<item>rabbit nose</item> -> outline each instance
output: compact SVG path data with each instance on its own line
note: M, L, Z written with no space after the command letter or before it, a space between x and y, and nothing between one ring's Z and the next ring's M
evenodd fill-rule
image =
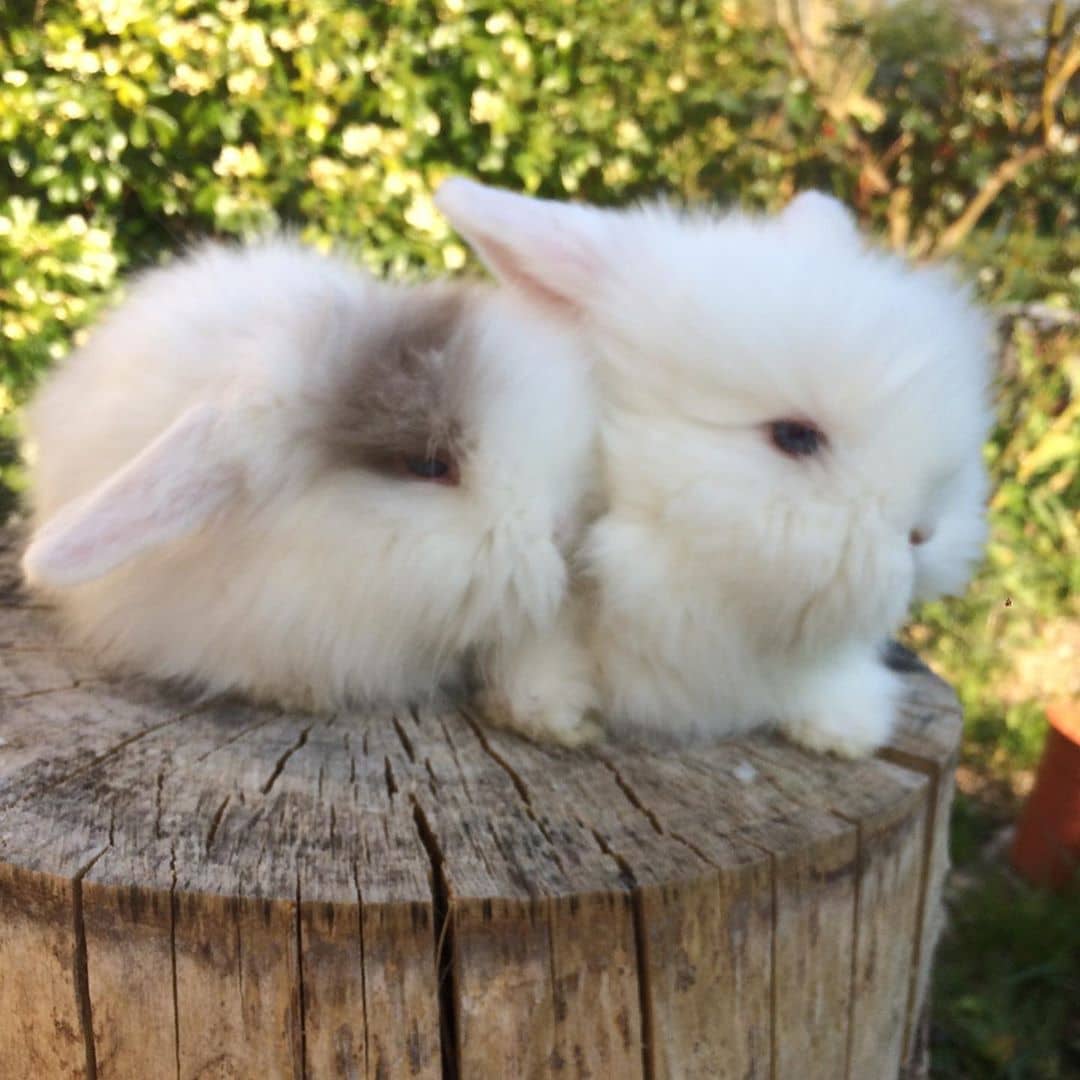
M913 546L919 546L928 542L932 535L931 531L927 529L919 527L913 527L909 534L909 543Z

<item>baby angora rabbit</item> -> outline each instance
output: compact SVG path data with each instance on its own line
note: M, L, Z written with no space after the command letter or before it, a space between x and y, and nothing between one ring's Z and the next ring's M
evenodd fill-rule
M807 192L775 218L677 211L658 204L618 212L528 199L455 178L441 186L436 203L503 282L547 304L551 316L580 331L601 383L603 471L607 509L585 539L585 564L595 588L589 633L605 718L617 728L682 736L733 732L772 722L806 746L859 756L880 745L890 734L899 682L879 659L879 650L914 600L962 589L983 545L986 481L980 448L988 429L989 333L987 321L945 271L914 268L863 243L843 206L826 196Z
M324 257L288 240L245 248L211 246L143 277L77 353L54 374L29 411L36 533L23 561L30 583L50 591L73 626L110 660L124 668L190 681L211 691L240 690L264 699L315 707L424 697L472 661L480 665L491 701L509 712L504 723L571 744L585 735L593 681L568 620L566 553L580 531L594 452L594 411L588 367L567 332L511 291L464 285L389 286L340 259Z

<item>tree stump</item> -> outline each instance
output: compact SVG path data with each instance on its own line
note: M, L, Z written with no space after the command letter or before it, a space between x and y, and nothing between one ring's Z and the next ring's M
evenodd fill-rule
M6 1078L414 1077L778 1078L878 1080L915 1073L932 951L940 921L947 824L961 716L950 690L923 669L910 672L902 729L874 761L842 763L761 735L684 751L646 753L612 745L583 753L533 746L449 708L327 716L295 715L230 701L190 702L138 682L110 680L57 636L51 617L20 593L14 537L0 534L0 1072Z

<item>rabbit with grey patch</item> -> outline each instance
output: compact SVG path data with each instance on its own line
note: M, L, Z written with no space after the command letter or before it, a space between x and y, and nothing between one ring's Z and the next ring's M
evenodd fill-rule
M595 414L589 372L572 334L526 298L480 285L393 286L378 282L342 259L326 257L287 239L241 248L211 245L137 281L123 302L44 386L28 413L36 530L23 562L29 583L51 595L74 630L110 662L128 670L306 707L415 700L477 665L496 716L525 732L573 744L588 735L593 686L568 601L568 551L581 530L593 469Z
M546 306L552 320L578 332L599 380L605 512L587 530L582 561L593 591L587 632L603 715L617 730L683 739L776 725L807 746L856 757L887 740L894 720L900 684L878 653L913 601L961 590L982 550L987 482L980 449L989 427L990 325L963 288L941 269L914 267L863 242L846 210L832 198L807 192L776 216L677 210L662 204L612 211L527 198L457 178L444 183L435 201L506 286Z

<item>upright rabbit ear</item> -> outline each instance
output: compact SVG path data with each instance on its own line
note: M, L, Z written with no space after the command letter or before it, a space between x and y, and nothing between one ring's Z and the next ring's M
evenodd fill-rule
M603 211L513 194L461 178L445 180L434 197L437 207L472 245L495 277L543 302L568 312L580 310L602 271L602 253L608 224Z
M30 583L58 589L92 581L147 550L193 532L229 500L242 491L244 467L230 455L219 437L223 409L202 403L182 414L162 435L93 491L67 505L37 532L23 558L23 569Z

